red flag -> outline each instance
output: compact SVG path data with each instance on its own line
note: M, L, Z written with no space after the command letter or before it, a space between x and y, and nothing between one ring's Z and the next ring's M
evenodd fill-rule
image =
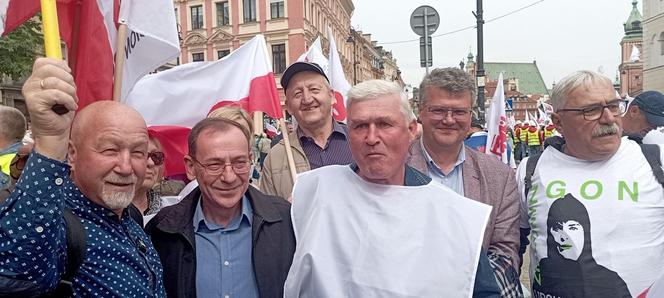
M76 83L79 109L97 100L108 100L112 99L114 62L113 53L117 31L116 24L116 17L119 6L119 0L92 0L88 1L72 0L57 0L59 27L60 34L67 46L67 57L73 70ZM9 0L7 7L0 7L0 19L4 18L4 23L0 24L0 32L5 35L36 14L40 8L40 0Z

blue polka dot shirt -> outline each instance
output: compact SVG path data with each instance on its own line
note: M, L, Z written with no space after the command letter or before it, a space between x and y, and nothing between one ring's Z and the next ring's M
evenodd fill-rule
M69 178L69 165L32 152L23 174L10 198L0 206L0 276L34 282L36 287L42 292L49 291L56 286L65 270L66 258L66 229L63 217L63 208L70 208L81 220L87 236L85 259L75 277L73 284L74 296L121 297L166 297L162 277L163 270L157 254L149 239L140 226L130 218L125 210L121 219L112 211L94 203L84 196Z

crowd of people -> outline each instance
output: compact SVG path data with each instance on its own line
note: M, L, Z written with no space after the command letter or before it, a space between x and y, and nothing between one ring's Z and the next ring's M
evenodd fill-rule
M618 97L610 79L591 71L574 72L557 83L550 98L554 110L549 123L519 122L509 129L509 152L518 165L516 170L484 152L485 126L472 116L476 90L474 78L459 68L435 68L421 81L419 115L415 115L401 86L385 80L369 80L356 85L348 92L346 123L332 119L333 90L323 68L312 62L294 62L281 76L286 109L293 118L287 134L270 139L255 130L249 114L239 107L225 106L214 111L190 130L182 180L164 178L165 150L137 111L119 102L100 100L78 111L75 83L68 66L61 61L40 57L22 88L30 118L31 142L23 142L28 124L21 111L0 105L0 296L205 297L470 297L521 297L531 292L533 297L644 297L664 274L664 175L661 158L662 133L656 128L664 125L664 94L649 90L632 99ZM519 278L528 245L530 288L524 288ZM286 151L292 152L297 179L292 176ZM55 113L53 105L65 106L67 113Z

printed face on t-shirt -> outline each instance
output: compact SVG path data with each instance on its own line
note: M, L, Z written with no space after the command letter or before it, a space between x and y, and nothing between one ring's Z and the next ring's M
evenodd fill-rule
M557 250L564 258L575 261L578 259L583 249L584 243L584 230L582 225L578 222L573 220L570 220L565 222L556 224L556 226L552 227L550 231L553 236L555 241L558 245Z

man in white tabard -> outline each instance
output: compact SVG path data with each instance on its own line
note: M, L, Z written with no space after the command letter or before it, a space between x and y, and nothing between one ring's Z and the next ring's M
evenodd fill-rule
M557 82L553 90L551 99L554 110L552 120L563 137L557 145L548 146L539 157L531 177L531 184L526 191L526 174L531 157L522 161L517 171L517 180L522 198L521 225L522 237L530 233L530 277L534 297L640 297L664 271L664 192L653 171L662 166L651 167L639 144L621 135L623 120L620 116L627 110L627 103L616 95L610 79L592 71L578 71ZM661 161L661 148L656 145L646 145L654 149L655 159Z
M645 91L637 96L629 102L628 108L623 117L623 126L624 134L641 138L643 143L652 144L664 144L664 134L656 128L664 126L664 95L657 91Z
M485 253L481 248L484 230L491 210L490 206L463 197L407 165L406 160L410 143L415 137L417 125L405 94L399 85L388 81L372 80L358 84L349 92L348 107L348 120L350 147L356 164L322 167L299 175L293 191L292 217L297 243L296 252L285 286L285 297L500 297L498 287Z

